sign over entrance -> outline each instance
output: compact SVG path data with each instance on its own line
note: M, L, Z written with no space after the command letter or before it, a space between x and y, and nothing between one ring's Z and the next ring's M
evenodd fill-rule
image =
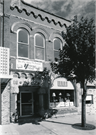
M16 59L16 69L26 70L35 71L43 71L43 63L41 62L30 60L32 61L26 60L24 60Z

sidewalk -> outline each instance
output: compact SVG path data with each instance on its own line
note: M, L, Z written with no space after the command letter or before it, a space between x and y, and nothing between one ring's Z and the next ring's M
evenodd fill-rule
M0 125L0 135L84 135L82 134L87 135L95 135L96 133L96 129L92 130L81 130L73 128L72 125L77 123L81 123L81 115L75 114L70 114L72 115L67 115L63 116L53 117L45 120L39 121L36 119L34 119L34 121L27 123L26 122L24 123L18 124L17 122L16 124L12 123L9 125ZM86 117L86 123L91 124L96 126L96 117L95 115L91 115L87 114Z

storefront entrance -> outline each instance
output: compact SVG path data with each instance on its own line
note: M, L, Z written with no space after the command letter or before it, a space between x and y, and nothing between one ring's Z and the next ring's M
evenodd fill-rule
M29 92L24 93L26 92L20 92L20 100L21 98L20 103L20 116L24 116L33 115L34 113L34 108L33 97L33 93Z
M22 117L30 116L34 115L38 113L39 105L39 98L38 91L38 87L23 86L22 86L20 87L19 88L19 93L17 95L17 108L19 116Z

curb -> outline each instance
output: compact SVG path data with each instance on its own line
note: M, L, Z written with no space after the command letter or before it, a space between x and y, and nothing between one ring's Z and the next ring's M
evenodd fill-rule
M52 118L60 117L64 117L68 115L81 115L77 113L79 112L74 112L76 113L72 113L60 114L56 114L51 117Z

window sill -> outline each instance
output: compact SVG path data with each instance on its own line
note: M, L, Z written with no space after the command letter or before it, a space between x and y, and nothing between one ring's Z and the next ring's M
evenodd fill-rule
M29 60L29 58L21 57L17 57L17 59L25 60Z
M40 62L45 62L45 60L35 59L33 60Z

